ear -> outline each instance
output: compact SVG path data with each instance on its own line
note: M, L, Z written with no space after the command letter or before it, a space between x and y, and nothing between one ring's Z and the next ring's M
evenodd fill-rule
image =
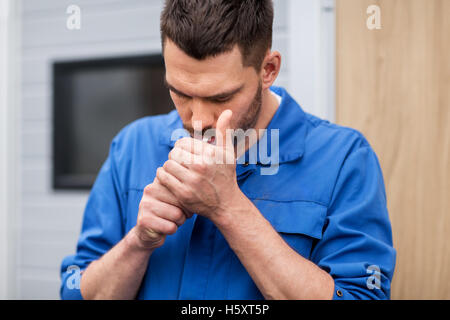
M263 62L262 66L261 75L263 90L270 88L277 78L281 68L281 54L277 51L273 51L273 52L269 50Z

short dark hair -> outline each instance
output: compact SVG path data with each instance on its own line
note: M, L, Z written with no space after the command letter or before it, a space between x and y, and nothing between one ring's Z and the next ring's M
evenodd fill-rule
M252 66L259 72L267 50L271 49L274 12L272 0L166 0L161 16L161 36L163 51L167 37L189 56L201 60L231 51L237 43L242 55L244 67Z

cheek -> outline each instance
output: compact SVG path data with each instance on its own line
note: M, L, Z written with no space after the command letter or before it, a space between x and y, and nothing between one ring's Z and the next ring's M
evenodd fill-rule
M180 117L184 125L191 126L192 114L189 110L190 109L184 108L178 108L177 106L177 110Z
M181 107L179 106L182 106L181 102L178 96L173 93L170 90L169 93L170 91L170 96L177 109Z
M175 95L175 94L172 93L170 94L173 102L183 122L187 120L188 116L189 118L192 113L189 104L184 101Z
M232 102L232 104L227 108L231 110L232 110L235 115L234 119L238 119L243 117L248 112L249 106L250 106L252 102L252 98L250 97L245 96L239 98Z

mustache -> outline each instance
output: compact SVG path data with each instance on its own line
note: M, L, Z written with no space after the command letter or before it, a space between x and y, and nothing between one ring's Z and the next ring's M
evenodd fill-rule
M216 129L211 127L200 130L196 130L192 127L183 125L184 129L189 133L192 138L196 137L197 136L202 137L215 135Z
M216 129L211 127L200 131L196 131L191 127L183 125L183 127L189 134L191 138L197 138L202 141L214 144L216 143ZM234 133L232 135L233 146L237 146L239 142L239 136Z

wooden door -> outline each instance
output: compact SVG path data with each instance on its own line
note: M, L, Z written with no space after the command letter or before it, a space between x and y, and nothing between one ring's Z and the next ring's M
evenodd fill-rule
M394 245L398 252L396 269L392 285L392 299L450 299L450 0L336 0L337 4L337 99L337 123L359 129L368 139L378 155L383 171L387 190L388 204L393 230ZM371 14L367 14L367 8L371 5L377 5L381 10L381 29L369 30L366 23Z

